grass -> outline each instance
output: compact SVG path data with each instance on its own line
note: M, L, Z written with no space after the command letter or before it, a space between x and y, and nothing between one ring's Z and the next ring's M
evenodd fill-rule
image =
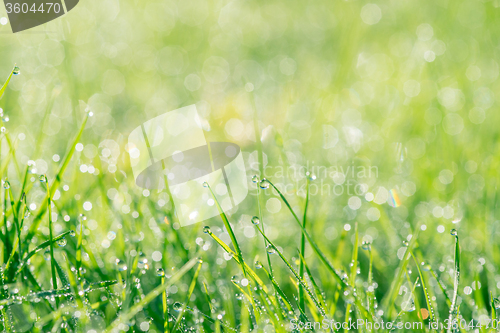
M0 123L0 176L2 180L0 232L0 330L4 332L307 332L345 332L343 325L360 320L367 324L356 332L443 332L496 332L485 323L497 319L500 306L498 169L500 165L498 138L498 64L495 44L498 22L498 2L459 3L376 2L382 16L378 24L365 23L378 17L376 8L365 2L326 2L201 2L186 9L188 2L122 1L119 6L93 6L95 1L82 2L71 14L53 22L53 30L66 32L60 41L56 34L23 34L2 46L0 105L4 109ZM169 191L144 190L135 185L128 156L126 137L132 128L160 113L197 102L208 142L229 141L240 144L247 167L249 195L235 210L222 211L216 184L208 184L197 193L213 200L221 215L200 223L181 228ZM369 193L320 194L325 185L340 185L347 191L352 182L366 187ZM347 168L376 166L376 177L353 177ZM318 166L342 167L344 179L338 174L325 176ZM369 330L366 326L383 323L404 328ZM299 174L280 174L279 168L301 168ZM445 327L449 321L462 323L460 327ZM22 67L12 70L13 58Z
M393 324L415 322L423 323L421 331L443 331L443 326L433 330L429 322L438 324L437 316L448 310L450 321L461 320L482 310L495 319L493 290L481 304L484 308L471 311L467 302L459 303L460 250L458 233L452 230L455 239L453 277L451 282L452 294L448 295L442 281L429 264L419 265L416 253L421 256L421 245L416 232L403 246L404 253L388 290L380 292L375 281L383 272L378 271L371 244L364 242L362 246L369 254L367 258L359 253L359 231L356 223L347 274L342 265L335 268L328 257L339 265L349 253L322 249L310 233L314 226L306 224L308 207L315 204L310 197L310 184L316 176L308 176L302 221L298 216L289 201L273 182L267 179L258 180L258 199L272 190L287 208L300 236L298 259L288 258L280 246L280 239L271 240L265 233L259 216L243 222L254 226L263 239L260 248L268 260L268 268L257 259L253 270L247 263L248 259L239 243L228 216L221 208L209 184L205 184L215 201L224 227L234 250L208 227L203 229L240 269L242 278L218 271L217 281L210 277L210 271L217 270L217 248L201 249L200 244L209 244L206 239L186 248L181 239L190 243L193 231L171 228L169 224L162 224L160 234L175 252L163 251L167 263L180 257L174 254L180 251L186 258L182 267L171 272L158 266L156 275L149 265L153 260L138 259L139 250L149 247L141 240L131 242L131 235L119 231L116 237L122 239L114 253L125 255L114 268L101 259L104 254L104 248L91 249L92 234L86 231L87 218L82 214L66 227L71 229L54 235L53 210L80 211L68 200L51 201L65 179L63 175L69 166L85 128L87 113L78 132L52 181L45 175L36 176L28 164L20 188L13 188L8 180L4 181L4 217L2 237L4 265L2 271L1 323L5 331L14 332L18 326L30 326L31 330L40 332L57 327L63 332L116 331L243 331L333 331L340 331L342 327L307 327L307 322L346 323L359 319L373 323L385 321ZM45 187L45 197L34 217L28 214L28 197L38 187ZM138 220L133 226L122 225L126 232L143 230ZM410 298L400 304L402 286L409 290ZM23 323L11 315L13 311L26 313ZM143 199L137 198L137 210L148 208ZM48 221L48 234L40 231L44 220ZM222 285L237 292L221 291L215 285ZM174 296L166 296L174 285L178 290ZM50 284L43 283L44 277L50 277ZM165 212L172 222L173 212ZM205 259L197 258L201 250ZM309 249L316 255L307 256ZM96 189L106 194L106 188ZM415 300L415 307L407 305ZM45 259L40 255L45 250ZM480 292L476 297L485 297ZM343 233L343 240L349 233Z

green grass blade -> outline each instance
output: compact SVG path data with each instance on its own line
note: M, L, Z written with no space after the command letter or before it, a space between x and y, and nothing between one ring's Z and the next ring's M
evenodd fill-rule
M59 186L62 180L62 178L76 149L76 146L80 139L82 135L89 116L88 112L84 118L83 122L78 132L71 145L69 150L63 160L62 164L61 164L54 180L50 186L50 194L46 197L52 197ZM43 204L40 208L32 224L26 237L26 241L29 242L33 237L36 233L42 218L46 211L48 205Z
M355 240L353 248L351 263L350 277L350 285L354 287L355 287L355 283L357 272L358 251L359 247L359 241L358 226L356 222L355 227ZM345 316L345 320L346 326L349 321L350 315L351 303L348 303L346 307Z
M409 252L413 258L418 271L424 292L424 294L426 302L429 312L429 318L431 322L436 322L435 313L436 313L432 304L432 301L427 288L424 278L423 273L417 260L413 252Z
M496 306L494 298L492 292L490 292L490 298L491 310L491 314L492 322L495 322L496 320Z
M323 308L314 295L310 290L305 282L299 275L284 256L272 242L263 233L261 229L257 226L256 227L261 234L266 240L274 249L279 256L301 285L302 285L304 289L312 300L320 313L324 317L326 317L326 314Z
M127 322L131 319L148 304L161 294L165 290L171 286L179 281L188 271L198 263L198 258L194 258L190 260L183 266L164 284L158 286L150 292L141 300L128 309L128 311L119 315L119 317L112 322L105 332L109 333L117 329L120 324Z
M188 291L185 302L183 304L172 330L174 332L176 332L180 324L182 318L190 300L192 294L195 288L198 277L200 271L202 266L202 262L200 262L196 270L190 285ZM199 258L198 261L200 260Z
M205 182L204 184L209 190L214 200L221 217L223 221L225 227L227 231L228 232L232 242L235 249L236 254L240 259L243 264L243 259L241 250L228 219L216 197L209 184ZM243 272L246 275L245 269L243 265L241 263Z
M299 275L303 280L304 276L304 265L303 258L305 255L305 237L303 233L301 233L300 252L301 256L299 268ZM306 228L307 216L307 212L309 201L309 177L307 177L305 206L304 209L303 220L302 225L304 229ZM304 291L301 285L299 285L299 296L298 294L299 302L299 306L304 312L305 306Z
M391 284L391 286L383 302L383 306L386 310L386 314L388 319L390 319L392 314L392 310L394 307L395 302L394 302L404 278L404 275L406 271L411 255L409 254L415 246L418 236L418 232L419 228L416 228L417 232L412 236L411 240L406 249L404 256L399 265L395 278Z
M448 322L451 323L454 319L454 317L458 316L458 307L457 303L458 295L458 291L460 279L460 251L459 238L455 230L455 234L453 235L455 239L454 256L454 274L453 283L454 287L451 306L450 308ZM451 324L448 328L448 333L451 332Z
M273 183L266 179L263 180L267 181L277 191L280 197L288 208L292 214L295 220L313 249L316 254L325 265L334 278L345 288L347 286L346 282L342 279L337 271L333 267L321 250L319 248L303 226L295 213L286 199L281 192Z
M9 75L6 81L0 90L0 99L1 99L11 79L14 73L14 72L17 68L17 66L15 66Z

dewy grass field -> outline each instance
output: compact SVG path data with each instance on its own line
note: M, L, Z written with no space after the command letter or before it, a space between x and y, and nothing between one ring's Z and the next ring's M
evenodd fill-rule
M499 86L499 1L327 1L83 0L71 12L42 26L12 35L5 12L0 8L0 106L3 110L0 124L1 230L0 326L4 332L369 332L498 332L500 302L498 185L500 161L498 101ZM202 222L184 226L168 189L149 190L136 185L130 159L135 153L127 138L134 129L152 118L195 103L207 142L228 141L241 147L246 170L247 198L230 210L222 209L224 188L208 182L189 195L203 197L221 213Z

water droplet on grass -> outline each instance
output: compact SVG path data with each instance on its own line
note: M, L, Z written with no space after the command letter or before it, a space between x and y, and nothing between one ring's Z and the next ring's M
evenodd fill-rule
M494 297L493 302L495 309L500 309L500 300L499 298L495 298Z
M198 263L201 264L203 263L203 259L200 257L198 258L197 259Z
M139 255L138 259L138 263L142 265L146 264L148 261L147 257L146 256L143 252L140 252Z
M251 220L254 225L258 225L260 223L260 219L256 216L253 216Z
M179 312L180 311L181 311L183 306L182 303L178 302L176 302L173 304L173 308L174 310Z
M39 178L40 182L44 183L47 182L47 179L45 175L40 175Z
M270 185L269 181L265 178L263 178L260 183L260 188L263 189L268 189Z
M367 251L370 250L371 250L371 243L364 241L363 241L362 245L362 249Z
M409 242L405 240L404 242L403 240L403 246L408 247L409 243Z
M126 271L128 267L127 267L126 263L122 260L120 259L116 259L116 264L118 271L123 272L121 271Z
M308 177L309 181L313 181L316 180L317 177L316 176L314 173L307 172L306 175Z
M158 268L156 271L156 275L159 277L164 277L165 275L164 269L162 268Z
M451 229L450 234L453 236L457 236L458 234L458 233L457 229Z
M75 237L76 233L74 230L70 230L69 236L70 235L71 237Z
M254 264L256 269L261 269L263 266L261 262L259 261L255 261L255 262Z
M254 183L258 183L259 181L259 177L256 175L255 174L252 178L252 182Z
M203 182L202 186L203 184L203 187L208 188L209 186L210 185L206 182Z
M206 234L211 234L211 230L209 226L205 226L203 229L203 232Z
M268 246L267 244L266 250L268 254L275 254L276 252L276 250L273 245L269 244Z
M10 182L6 179L3 184L4 189L9 189L10 187Z
M17 66L15 66L13 70L13 75L18 75L22 74L20 72L20 68Z
M62 247L66 246L67 242L65 238L62 238L57 241L58 246Z

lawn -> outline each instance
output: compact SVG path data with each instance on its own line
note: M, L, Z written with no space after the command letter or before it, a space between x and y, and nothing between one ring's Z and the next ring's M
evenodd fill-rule
M0 193L0 266L0 328L5 332L376 332L497 332L500 303L499 247L500 215L497 211L500 159L498 102L499 86L499 1L326 1L83 0L63 17L23 32L12 34L4 7L0 5ZM174 187L177 181L167 175L152 189L137 180L137 156L164 159L165 164L177 162L178 151L195 142L196 133L168 145L175 155L158 148L147 121L156 126L168 112L191 106L197 110L197 130L208 143L226 142L225 155L236 150L244 164L217 178L198 181L184 198ZM214 213L202 221L187 223L180 200L191 208ZM134 131L154 139L142 148L135 141ZM164 133L182 130L181 120ZM206 154L215 157L212 143Z

